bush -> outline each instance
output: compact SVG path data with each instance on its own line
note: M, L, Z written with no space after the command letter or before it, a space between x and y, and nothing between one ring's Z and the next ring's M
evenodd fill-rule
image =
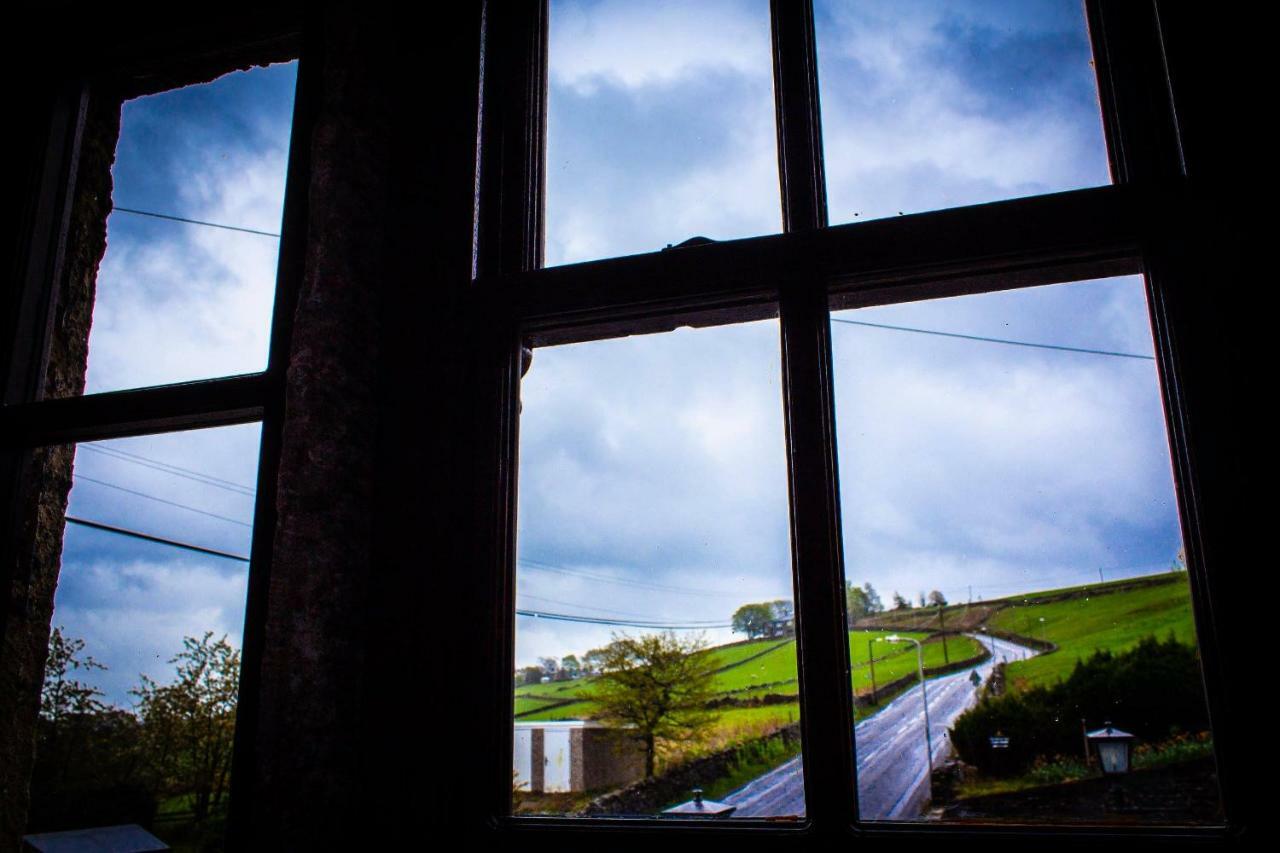
M1209 728L1196 650L1171 638L1163 642L1149 636L1128 652L1097 651L1085 661L1078 661L1070 677L1056 684L984 700L957 720L950 736L961 758L986 773L1003 776L1023 774L1037 760L1062 755L1080 755L1083 749L1080 720L1085 719L1090 729L1101 727L1106 720L1146 741L1162 741L1180 732L1196 732ZM999 733L1009 738L1009 749L992 750L987 739Z

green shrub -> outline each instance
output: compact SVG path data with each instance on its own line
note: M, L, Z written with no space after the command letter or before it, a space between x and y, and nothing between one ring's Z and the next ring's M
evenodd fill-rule
M950 736L961 758L989 774L1005 776L1025 773L1037 759L1082 754L1081 719L1093 730L1108 721L1146 741L1162 741L1180 732L1197 732L1209 728L1196 649L1171 638L1163 642L1149 636L1129 651L1118 654L1103 650L1077 663L1070 677L1053 685L984 700L957 720ZM988 738L999 734L1009 738L1008 749L992 750Z

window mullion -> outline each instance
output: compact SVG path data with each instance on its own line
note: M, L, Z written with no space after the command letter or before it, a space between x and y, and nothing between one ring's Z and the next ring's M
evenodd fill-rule
M797 623L806 814L822 832L834 832L848 822L856 801L853 756L853 722L844 603L829 326L825 280L800 259L793 278L779 283L782 366L790 497L792 554L798 617ZM812 3L775 1L771 4L780 174L784 223L787 232L808 231L827 225Z

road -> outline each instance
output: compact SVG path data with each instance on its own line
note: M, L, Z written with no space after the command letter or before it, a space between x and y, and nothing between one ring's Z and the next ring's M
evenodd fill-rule
M860 813L863 820L907 820L919 817L928 799L927 768L925 758L924 714L919 685L897 697L878 713L855 726ZM994 653L986 663L926 682L935 766L951 752L947 731L957 718L976 701L977 692L970 678L975 670L984 683L998 662L1034 656L1035 650L982 634L970 634ZM738 807L733 817L766 817L804 814L802 759L797 757L724 797L723 801Z

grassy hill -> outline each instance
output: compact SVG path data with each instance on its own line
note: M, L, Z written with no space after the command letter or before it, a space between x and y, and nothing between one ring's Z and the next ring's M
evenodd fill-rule
M1011 662L1006 674L1013 689L1052 683L1068 675L1077 661L1102 648L1118 652L1134 647L1142 637L1153 635L1164 640L1171 634L1179 641L1191 645L1196 644L1187 575L1180 572L1036 592L968 605L953 605L943 608L942 620L948 629L978 631L988 627L1002 632L1054 643L1058 650L1024 661ZM915 609L884 613L857 621L857 626L872 629L898 628L920 630L937 629L939 620L937 609Z
M774 639L733 644L709 649L702 653L714 657L719 668L714 677L713 688L716 696L748 701L769 695L794 697L794 703L780 702L775 698L770 705L724 709L721 713L721 726L730 728L745 722L782 726L799 719L798 672L795 641ZM868 693L872 687L870 654L874 654L875 683L879 686L917 671L917 656L913 644L883 642L891 631L852 631L849 635L852 690L858 694ZM521 686L515 690L515 713L521 721L581 719L590 717L595 707L588 697L596 679L586 677L578 680ZM945 654L942 641L936 638L924 642L924 663L929 668L981 654L981 646L967 637L948 637ZM897 632L924 641L927 632ZM859 716L868 712L859 708Z

